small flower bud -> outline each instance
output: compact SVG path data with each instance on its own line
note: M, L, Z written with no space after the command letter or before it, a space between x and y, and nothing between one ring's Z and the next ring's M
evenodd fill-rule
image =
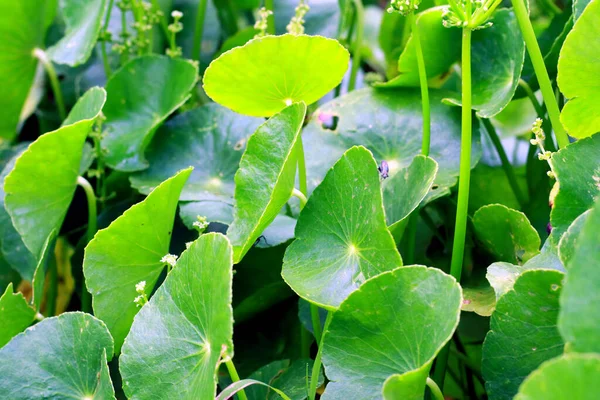
M172 268L175 267L177 260L178 256L172 254L168 254L164 256L163 256L160 261L165 264L169 265L171 269Z

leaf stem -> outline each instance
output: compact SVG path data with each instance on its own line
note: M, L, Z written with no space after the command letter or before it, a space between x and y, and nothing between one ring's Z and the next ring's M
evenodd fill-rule
M307 202L307 198L306 197L302 192L295 188L294 188L292 192L292 196L297 197L300 201L300 208L303 209Z
M364 8L361 0L352 0L355 6L356 12L356 17L355 21L357 29L356 30L356 35L352 44L352 60L351 69L348 87L348 92L352 91L355 89L358 70L360 66L361 58L361 50L364 28Z
M86 242L89 243L93 238L97 230L97 201L91 184L83 177L79 176L77 179L77 184L85 191L88 207L88 224L86 234ZM91 302L91 296L86 287L85 279L82 278L80 298L82 311L90 313L92 311Z
M317 305L310 303L310 307L311 321L313 329L313 333L318 344L319 343L320 343L322 336L322 329L321 325L319 312L319 308Z
M229 360L225 361L226 366L229 374L233 382L236 382L241 381L234 364L230 358ZM238 396L240 400L248 400L248 399L244 391L245 390L241 390L237 392L237 396Z
M106 47L106 35L104 35L104 39L101 44L101 49L103 64L105 72L106 80L110 79L112 72L108 58ZM109 2L103 26L104 34L108 29L108 28L112 11L113 5L114 0L109 0Z
M63 98L62 92L58 78L56 72L52 63L48 57L45 51L39 48L35 48L33 51L33 56L41 62L45 69L49 77L61 121L64 121L66 118L66 111Z
M489 119L482 118L481 120L497 152L502 164L502 167L506 175L510 185L522 209L527 202L518 184L514 170L508 159L508 158L500 140L492 123Z
M267 10L273 12L267 18L267 33L271 35L275 35L275 29L274 8L274 0L265 0L265 7Z
M544 60L533 29L524 0L511 0L513 5L514 11L527 47L528 52L545 102L549 117L557 139L560 148L563 148L569 144L569 139L567 133L560 120L560 111L555 97L547 70L545 66Z
M200 0L196 14L194 37L192 53L192 59L196 60L200 63L201 50L203 37L204 26L207 4L207 0Z
M421 154L428 156L430 148L430 106L428 88L427 76L425 62L420 39L419 30L417 23L417 18L413 11L409 17L412 27L412 35L415 45L420 84L423 121L423 137Z
M444 400L444 397L442 392L436 383L429 377L427 377L426 382L427 387L429 387L434 399L437 400Z
M165 15L160 15L159 13L159 19L161 27L166 38L168 39L170 35L170 32L168 28L167 20ZM158 11L162 12L162 10L159 3L158 4L158 0L152 0L152 5L155 10L155 11L160 12ZM152 33L149 34L152 35Z
M518 83L530 100L539 118L544 118L545 114L543 110L541 105L537 99L533 91L528 83L522 79L521 80L520 78Z
M56 315L56 309L58 290L58 274L57 265L55 257L49 257L49 264L48 269L49 283L47 295L46 310L46 315L50 317Z
M308 400L315 400L319 374L321 369L321 363L323 344L323 340L325 331L327 330L334 312L328 312L326 320L324 325L323 334L319 341L319 346L318 350L313 366L311 376L310 386L308 396Z
M123 42L124 46L126 42L129 35L128 33L127 22L126 10L124 9L120 9L121 13L121 35ZM121 55L121 65L125 64L128 60L128 54L130 50L126 45Z
M460 169L457 209L451 263L451 274L459 283L461 277L463 264L467 222L471 166L472 119L471 100L471 29L467 27L462 32L461 64L462 68L462 99L461 138ZM449 352L449 343L439 353L436 361L435 380L439 386L443 388L446 368ZM470 2L466 2L469 9L470 9Z
M307 176L306 169L305 156L302 139L301 135L299 136L297 146L298 146L297 151L298 152L297 156L298 160L297 163L300 192L306 197L308 196L307 183Z

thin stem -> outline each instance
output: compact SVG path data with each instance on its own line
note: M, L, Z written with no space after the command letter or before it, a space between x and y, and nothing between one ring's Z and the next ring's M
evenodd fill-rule
M426 384L429 388L435 400L444 400L444 397L442 392L436 383L429 377L427 377Z
M310 358L310 349L311 343L310 332L301 324L300 323L301 345L301 358L306 359Z
M492 123L489 119L482 118L481 120L497 152L502 164L502 167L506 175L510 185L522 209L527 202L518 184L514 170L508 159L508 158L500 140Z
M86 241L89 243L93 238L97 230L97 206L96 197L93 189L90 183L83 177L79 176L77 180L77 184L82 187L86 195L88 206L88 223L86 235ZM81 287L81 295L80 293L81 307L82 311L90 313L92 311L91 302L91 296L86 287L85 280L82 280Z
M321 369L321 363L323 344L323 340L324 336L323 334L319 342L319 346L318 350L313 366L311 376L310 386L308 396L308 400L315 400L319 374ZM331 321L332 315L333 317L333 312L328 312L323 331L325 333Z
M62 121L66 119L66 111L65 107L62 93L60 85L55 69L47 55L43 50L39 48L35 48L33 51L33 56L39 60L43 65L49 77L52 88L60 117Z
M525 5L524 0L511 0L513 5L514 11L527 47L528 52L544 99L550 120L558 141L559 147L563 148L569 144L569 139L567 133L560 120L560 111L555 97L552 88L549 76L545 66L544 60L540 49Z
M108 58L106 47L106 35L104 35L104 39L101 44L101 50L106 79L108 80L111 76L112 72ZM105 34L108 29L109 24L112 11L113 5L114 0L109 0L109 2L103 26L103 31Z
M322 336L322 331L319 312L319 308L318 306L311 303L310 306L311 321L313 329L313 333L318 344L319 343L320 343Z
M129 34L128 35L127 20L126 11L125 9L121 9L121 36L124 42L126 42ZM128 49L127 46L123 52L122 51L121 58L121 65L125 64L128 60L129 47Z
M305 156L302 139L301 135L298 139L297 147L298 157L297 167L298 169L298 174L300 190L305 197L308 197L307 180L306 167L305 160Z
M239 381L240 379L239 375L231 359L224 361L231 379L234 383ZM238 394L237 395L240 400L248 400L248 399L243 389L236 393Z
M471 93L471 28L463 28L462 39L462 64L462 104L460 170L458 194L458 199L453 247L451 261L451 274L459 283L461 277L463 264L467 222L471 166L471 148L472 126ZM438 354L434 378L439 386L443 388L445 374L449 351L449 343ZM471 2L466 2L469 8Z
M200 59L202 43L204 27L205 17L207 5L207 0L200 0L197 11L196 16L196 21L195 26L193 46L192 53L192 59L200 62Z
M275 29L274 8L274 0L265 0L265 7L267 10L272 12L272 14L267 17L267 33L271 35L275 35Z
M307 198L306 197L302 192L295 188L294 188L292 192L292 196L297 197L300 201L300 208L303 209L307 202Z
M58 290L58 276L57 265L56 261L54 257L50 257L48 269L49 285L47 295L46 310L46 314L50 317L56 315L56 309Z
M356 85L356 81L358 70L360 66L361 58L361 50L364 28L364 10L363 5L361 0L353 0L356 10L356 17L355 21L356 25L356 35L353 41L352 46L352 62L350 75L348 87L348 92L353 91Z
M538 117L543 119L545 114L543 110L541 105L537 99L533 91L527 82L522 79L519 79L519 83L518 81L519 86L523 89L530 100L535 110Z
M169 38L169 33L170 33L165 15L159 15L159 20L164 34L167 39ZM159 11L163 12L158 2L158 0L152 0L152 5L155 10L155 11Z
M415 45L419 75L421 93L421 97L423 120L423 137L421 154L428 156L430 148L430 108L428 88L426 69L420 38L416 15L412 12L409 18L410 18L412 27L412 35Z

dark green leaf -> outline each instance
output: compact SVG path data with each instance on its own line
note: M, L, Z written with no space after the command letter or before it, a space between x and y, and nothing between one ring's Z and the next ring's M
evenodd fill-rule
M22 293L13 293L13 286L10 282L0 299L0 321L2 321L0 328L0 348L10 341L16 335L29 327L34 320L36 311L28 305Z

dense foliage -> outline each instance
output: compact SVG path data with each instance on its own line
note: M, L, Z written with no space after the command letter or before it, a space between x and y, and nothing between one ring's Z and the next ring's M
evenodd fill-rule
M357 400L452 399L585 400L598 398L600 377L600 0L393 0L388 4L367 0L137 0L0 0L0 399L122 399Z

